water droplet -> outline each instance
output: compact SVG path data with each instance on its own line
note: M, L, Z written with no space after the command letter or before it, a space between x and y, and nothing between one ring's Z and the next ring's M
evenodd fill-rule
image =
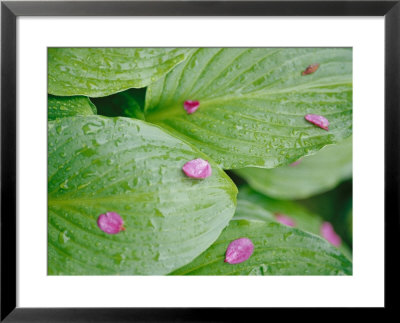
M86 157L90 157L96 154L96 151L93 149L88 148L88 149L82 151L82 155Z
M155 215L161 217L165 217L165 214L164 216L163 212L156 208L155 211Z
M67 236L68 232L67 230L64 231L59 233L59 239L58 239L60 243L64 244L68 242L70 239L71 238Z
M87 178L95 175L95 173L91 171L87 171L85 172L81 175L83 178Z
M135 260L140 260L141 258L138 251L137 250L133 250L131 253L131 258Z
M115 141L114 139L114 145L118 147L123 143L123 138L119 137L121 138L117 138Z
M147 223L147 226L153 228L155 228L156 227L153 221L151 220L153 219L149 219Z
M60 125L56 127L56 132L59 134L61 134L62 130L63 130L61 125Z
M89 182L87 183L82 184L77 187L78 190L82 189L88 186L90 183Z
M84 125L82 128L83 131L86 135L91 133L91 127L87 124L88 125Z
M154 255L153 260L158 261L160 258L160 253L158 252Z
M266 274L268 271L268 265L264 264L262 264L258 266L253 268L249 273L249 275L266 275Z
M113 257L115 264L120 265L122 265L126 260L126 255L123 253L117 253L119 254L115 254Z
M68 180L67 178L64 182L59 185L60 188L66 190L69 188L68 185Z
M294 232L291 231L284 233L283 236L284 241L287 241L289 237L290 237L294 234L292 233Z

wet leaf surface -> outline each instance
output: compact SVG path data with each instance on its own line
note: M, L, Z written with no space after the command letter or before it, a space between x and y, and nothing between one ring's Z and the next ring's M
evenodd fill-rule
M186 60L175 68L164 77L149 86L146 97L145 116L147 121L158 124L174 132L197 147L212 158L224 169L234 169L252 166L266 168L272 168L293 162L305 155L312 154L325 146L342 140L352 134L352 50L348 48L202 48L197 50ZM308 122L304 118L306 114L316 114L326 117L329 121L329 132ZM183 105L188 101L199 101L199 107L194 113L188 114ZM302 72L311 64L316 62L320 64L318 70L303 77Z
M49 122L48 203L48 274L81 275L153 275L166 274L192 260L212 244L232 217L235 209L237 189L227 175L213 162L209 161L213 171L211 176L203 180L190 179L182 173L183 163L198 157L206 158L202 153L159 128L138 120L126 118L109 118L98 116L64 118ZM100 230L97 223L99 215L113 211L122 217L125 230L111 235Z

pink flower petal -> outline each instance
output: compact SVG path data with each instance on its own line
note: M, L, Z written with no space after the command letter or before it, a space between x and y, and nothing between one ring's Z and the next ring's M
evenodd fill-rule
M280 213L276 213L275 216L276 220L282 224L292 227L295 227L295 221L290 217L284 214Z
M305 119L311 123L323 129L328 131L329 121L324 117L319 115L313 114L307 114L306 116L305 114Z
M254 245L250 239L246 238L240 238L238 239L233 241L228 245L224 262L226 262L230 264L237 264L246 261L252 254L254 250Z
M322 236L329 242L333 245L337 247L341 245L341 239L339 235L335 232L333 227L331 223L327 222L324 222L321 226L321 227L320 231Z
M319 67L320 64L319 63L315 63L310 65L302 72L303 77L305 75L306 75L314 73Z
M109 234L116 234L126 229L123 226L124 222L121 216L118 214L114 212L106 212L105 214L101 214L98 218L97 223L100 229L106 233Z
M190 161L184 164L182 168L183 172L189 177L199 179L203 179L210 176L212 172L210 164L205 160L199 158Z
M191 114L193 113L198 109L200 104L199 101L186 100L184 103L184 109L188 112L186 113Z
M298 159L298 160L290 164L289 166L293 167L299 165L300 164L302 160L300 159Z

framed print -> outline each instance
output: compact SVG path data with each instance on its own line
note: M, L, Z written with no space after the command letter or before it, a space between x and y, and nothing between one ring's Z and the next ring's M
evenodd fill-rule
M271 308L358 307L392 308L393 303L389 296L391 275L398 231L398 142L400 11L399 1L154 1L34 2L6 1L2 2L1 179L1 320L6 322L29 321L235 321L239 314L248 315Z

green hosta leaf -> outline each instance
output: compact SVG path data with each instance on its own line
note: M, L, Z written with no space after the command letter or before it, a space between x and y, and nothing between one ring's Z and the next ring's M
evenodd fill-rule
M249 168L245 168L234 171L247 180L251 187L258 191L270 196L281 199L297 199L306 198L313 195L327 191L335 187L342 181L351 177L352 173L352 139L351 137L338 144L327 146L314 155L302 158L297 166L285 166L273 169Z
M296 228L318 235L321 235L321 227L324 221L318 214L325 212L323 210L312 212L300 204L290 201L278 200L268 197L257 192L248 187L244 186L239 189L238 202L238 210L233 219L258 220L268 221L267 217L260 218L262 211L258 211L258 217L254 216L252 211L248 212L245 207L239 207L243 202L252 204L257 206L257 208L262 208L264 213L267 212L276 222L275 215L282 214L291 218L295 223ZM350 248L346 244L342 243L339 248L348 258L352 258Z
M348 48L203 48L198 50L189 58L147 89L145 115L147 120L172 130L210 156L224 168L229 169L251 166L271 168L293 162L299 158L317 151L326 145L339 141L351 135L352 131L352 50ZM304 116L309 113L326 116L330 123L329 132L305 121ZM185 100L200 100L200 107L195 113L188 115L182 106ZM315 73L303 76L302 72L312 63L319 63L320 67Z
M221 235L215 243L192 262L172 273L176 275L352 275L352 264L341 252L319 237L308 233L273 222L265 222L241 220L233 220L223 231ZM242 237L247 237L252 241L255 247L252 256L247 260L241 263L232 265L224 262L226 250L230 242Z
M112 117L119 116L124 116L144 120L143 107L143 102L145 93L144 89L130 89L125 91L108 96L100 98L96 98L92 99L94 103L98 109L98 114Z
M239 192L239 200L246 201L264 209L265 211L274 216L277 214L283 214L288 216L294 220L297 228L309 232L320 235L320 229L323 219L312 213L304 207L294 202L274 199L259 193L246 186L241 186ZM249 217L244 219L252 220L255 218Z
M93 104L87 97L80 96L66 97L60 97L49 95L48 98L48 120L52 120L65 117L79 115L83 116L88 115L92 115L97 113L96 107Z
M235 209L237 189L227 175L211 160L212 176L200 181L185 176L181 169L185 162L198 157L207 158L202 153L159 128L138 120L126 118L108 118L99 116L62 118L49 123L48 198L49 225L48 234L48 274L92 275L133 274L165 274L191 261L213 243L232 217ZM123 219L126 230L114 235L107 234L100 230L96 222L99 215L108 211L120 214Z
M275 221L274 215L261 206L252 202L248 201L244 199L237 200L237 206L233 220L240 220L261 221L268 222Z
M178 64L183 61L192 50L184 48L141 48L48 48L48 66L49 70L48 85L48 93L56 95L84 95L92 97L99 97L108 95L131 88L138 88L147 86L161 77Z

